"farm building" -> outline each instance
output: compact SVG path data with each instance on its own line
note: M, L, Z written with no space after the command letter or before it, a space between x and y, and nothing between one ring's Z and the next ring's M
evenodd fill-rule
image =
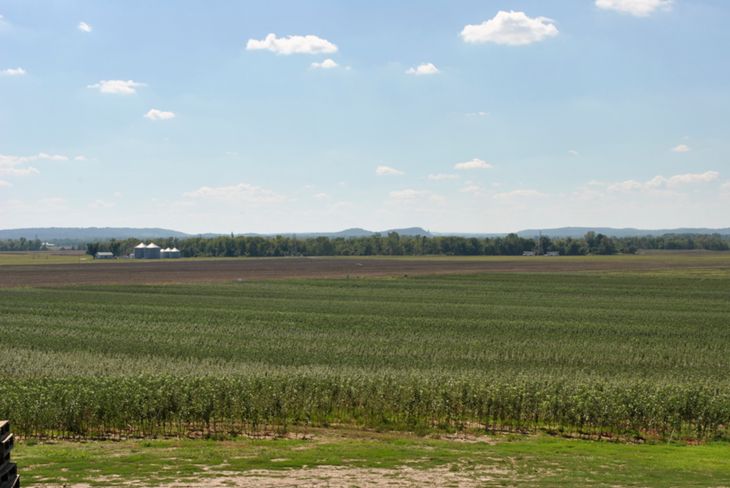
M161 250L159 246L152 242L145 247L144 254L144 259L159 259L161 256Z
M111 252L105 252L99 251L101 252L97 252L94 256L95 259L113 259L115 255Z
M133 257L136 259L152 259L181 258L181 251L176 248L168 248L162 249L153 242L146 244L140 242L134 249Z
M134 258L139 259L141 259L145 257L145 253L146 245L142 242L140 242L134 249Z
M161 258L165 259L168 258L180 258L181 256L181 252L176 248L166 248L161 251Z

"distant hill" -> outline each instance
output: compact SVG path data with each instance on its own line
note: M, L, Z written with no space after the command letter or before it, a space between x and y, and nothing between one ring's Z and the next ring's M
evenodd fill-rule
M351 228L336 232L316 232L294 233L264 234L243 234L246 235L258 235L262 236L283 235L289 236L294 234L299 238L314 238L318 237L339 238L345 238L368 237L375 234L379 234L384 236L392 232L396 232L402 236L421 236L432 237L434 234L420 227L411 227L407 228L391 229L379 231L372 231L361 228Z
M172 237L189 237L188 234L172 230L159 228L114 228L110 227L102 228L92 227L88 228L48 227L46 228L28 228L0 230L0 239L37 239L50 242L62 240L87 241L113 239L137 238L142 239Z
M527 238L536 236L541 232L543 236L550 237L566 237L579 238L584 236L587 232L591 231L613 237L661 236L667 234L713 234L730 235L730 228L721 228L717 229L707 228L682 228L649 230L645 229L629 228L591 227L561 227L563 228L543 229L528 229L517 232L519 236Z
M177 238L198 237L214 237L227 234L208 233L200 234L190 234L163 228L123 228L113 227L99 228L95 227L79 228L48 227L46 228L32 228L0 230L0 239L18 239L22 237L29 239L37 239L50 242L73 242L80 243L112 239L126 239L130 238L147 239L173 237ZM527 229L516 232L519 236L528 238L537 236L541 232L546 237L567 237L580 238L590 231L613 237L656 236L667 234L713 234L730 235L730 228L683 228L651 230L632 228L588 227L563 227L547 229ZM299 238L314 238L318 237L345 238L368 237L377 233L384 236L391 232L396 232L402 236L423 236L427 237L442 236L475 237L480 238L505 236L507 233L433 233L420 227L411 227L375 231L359 228L351 228L336 232L285 233L264 234L248 233L238 235L267 237L277 235L295 236Z

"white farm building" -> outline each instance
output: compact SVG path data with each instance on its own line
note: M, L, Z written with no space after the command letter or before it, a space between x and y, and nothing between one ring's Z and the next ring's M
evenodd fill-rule
M152 241L148 244L141 242L134 248L134 259L150 259L173 258L181 258L181 251L176 248L168 248L162 249Z

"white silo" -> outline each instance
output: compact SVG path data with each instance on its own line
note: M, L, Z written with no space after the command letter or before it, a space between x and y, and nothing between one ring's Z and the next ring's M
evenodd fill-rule
M142 242L140 242L134 249L134 258L137 259L142 259L145 257L145 253L146 245Z
M158 246L153 242L146 246L144 253L144 259L159 259L161 254L159 245Z

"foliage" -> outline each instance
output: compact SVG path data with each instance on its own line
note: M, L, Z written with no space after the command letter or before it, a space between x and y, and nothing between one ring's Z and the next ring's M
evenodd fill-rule
M259 236L232 236L179 238L163 238L155 241L163 247L177 247L185 257L236 257L240 256L259 257L282 256L350 256L391 255L395 256L450 255L468 256L477 255L521 255L524 251L543 253L551 251L566 255L633 253L639 250L658 250L701 249L718 251L730 249L730 237L717 235L668 235L657 237L614 238L590 232L581 239L554 239L544 236L539 240L511 234L504 237L484 238L449 236L428 237L422 236L403 236L393 232L384 237L378 234L369 237L337 238L318 237L314 238L298 238L294 236L263 237ZM87 243L87 254L94 254L98 251L109 251L118 256L130 254L140 240L134 239Z
M124 435L225 434L285 429L292 425L324 425L339 423L398 429L459 429L474 425L491 430L549 430L598 434L704 438L722 436L730 422L730 331L728 327L730 276L676 272L669 274L502 274L389 279L361 279L248 282L214 285L122 286L0 290L0 324L6 360L0 363L0 417L13 418L15 431L23 435L100 437Z

